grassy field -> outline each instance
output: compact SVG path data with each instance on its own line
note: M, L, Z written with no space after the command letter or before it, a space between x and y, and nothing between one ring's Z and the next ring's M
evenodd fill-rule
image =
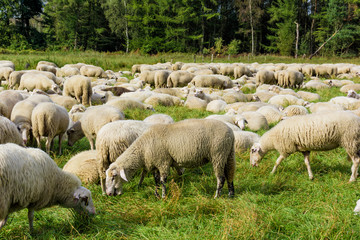
M7 224L0 232L0 239L358 239L360 235L360 216L355 216L352 211L360 197L359 182L348 183L351 173L351 164L347 159L345 151L340 148L326 152L312 152L311 157L311 164L315 179L309 180L302 154L297 153L291 156L282 163L274 175L269 174L279 153L275 152L268 153L258 168L251 168L249 161L249 151L236 155L237 165L235 179L235 197L230 199L226 196L227 186L224 187L223 195L217 199L213 199L216 188L216 179L210 165L194 169L187 169L183 176L179 177L173 171L168 180L168 193L165 199L157 199L154 194L154 181L150 175L146 177L142 186L138 189L139 174L130 182L124 185L124 195L116 197L102 196L100 185L86 185L92 192L97 215L89 219L81 219L68 209L53 207L35 213L34 231L31 235L28 228L27 210L23 210L10 215ZM47 60L55 62L60 66L66 63L83 62L100 65L106 69L120 70L127 69L134 63L155 63L161 59L179 61L186 61L185 57L178 59L173 55L145 57L141 56L130 57L121 55L83 53L66 55L46 53L45 55L0 55L0 58L14 61L19 66L28 62L33 69L37 60ZM156 113L167 113L177 121L189 118L203 118L212 113L192 110L182 107L155 107ZM51 155L61 168L74 154L90 148L88 141L83 139L70 148L63 142L63 156ZM142 119L154 113L153 111L125 111L127 119ZM337 87L332 89L319 91L323 101L328 101L331 97L343 95ZM267 56L269 62L285 62L286 58L278 58ZM332 61L328 59L317 59L318 63ZM262 56L253 61L260 62ZM193 56L187 56L190 62ZM257 132L262 135L265 130ZM341 62L340 58L335 62ZM354 62L359 62L357 58Z

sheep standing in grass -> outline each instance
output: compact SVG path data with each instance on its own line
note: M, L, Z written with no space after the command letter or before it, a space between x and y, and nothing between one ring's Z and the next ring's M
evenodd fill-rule
M44 102L46 103L41 103L36 106L33 110L31 117L32 129L33 135L37 142L38 148L41 148L41 137L47 137L46 146L46 152L50 154L50 149L53 142L53 140L57 135L59 139L59 154L61 154L61 149L62 137L66 131L69 125L69 117L66 109L63 107L54 103L48 102Z
M26 99L26 100L21 101L19 102L15 105L11 114L11 121L15 124L21 135L24 143L26 146L28 139L30 139L32 135L31 127L31 116L32 112L36 105L36 104Z
M81 181L74 174L63 172L48 155L39 149L29 148L23 148L14 144L5 144L0 146L0 229L5 225L10 213L26 208L28 208L28 215L30 231L34 230L33 229L34 210L35 211L55 205L59 205L66 208L74 208L78 213L85 212L91 214L95 214L95 209L92 201L91 192L87 189L81 186Z
M82 75L78 75L71 77L65 81L64 85L63 94L64 96L68 96L75 97L78 102L83 104L84 105L91 105L91 98L92 92L91 81L88 77L80 76Z
M25 146L24 145L21 135L18 130L16 125L11 121L8 119L4 117L0 116L0 133L1 131L0 140L0 144L9 143L13 143L17 144L21 146Z
M154 80L155 88L159 88L166 87L168 78L171 73L171 71L165 70L157 70L154 76Z
M266 70L261 70L257 72L256 77L256 86L258 86L264 84L275 84L276 82L276 81L275 77L274 72Z
M84 112L79 120L72 127L67 130L68 140L68 145L71 146L77 141L83 137L86 136L90 143L91 150L94 150L94 142L96 138L97 134L101 127L110 122L116 121L117 120L121 120L125 118L124 114L116 108L112 106L102 105L90 107Z
M18 102L24 99L22 95L20 93L13 90L8 90L0 92L0 115L4 116L9 119L10 119L13 108L17 102Z
M132 143L129 148L112 163L106 173L106 191L107 195L117 195L122 193L122 181L127 181L131 179L138 169L144 168L148 171L155 171L155 180L157 187L161 182L162 186L162 197L164 198L166 193L166 189L165 185L169 172L171 166L180 167L199 167L209 162L212 163L217 181L217 188L215 198L220 196L226 178L228 184L229 196L234 196L234 190L233 182L236 163L234 153L234 135L232 130L223 123L216 120L200 119L190 119L171 124L157 124L151 127ZM156 175L159 172L160 180Z
M0 80L5 79L3 80L8 81L11 73L14 71L12 68L8 67L0 67Z
M184 87L188 85L195 76L195 75L187 71L183 70L178 70L180 71L175 71L171 73L167 79L167 87Z
M311 170L309 161L310 155L310 151L324 151L334 149L340 146L344 148L353 162L350 182L355 181L357 176L358 168L360 160L359 152L360 148L360 118L351 112L340 111L324 113L296 116L290 118L282 121L262 136L259 141L252 146L250 154L250 161L253 166L257 166L266 153L272 150L277 150L280 154L272 171L273 174L281 162L291 154L298 151L303 153L310 180L314 178Z
M55 82L44 75L42 74L30 72L26 73L21 76L20 84L18 89L21 90L27 89L28 91L32 91L35 89L39 89L46 92L48 91L52 91L56 93L61 93L61 91L59 87Z

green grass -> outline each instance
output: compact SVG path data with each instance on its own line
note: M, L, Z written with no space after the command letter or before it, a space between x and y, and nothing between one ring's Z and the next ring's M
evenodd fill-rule
M99 184L86 185L92 192L97 215L89 219L80 218L68 209L54 207L35 212L34 231L31 235L28 228L27 209L10 214L7 224L0 232L0 239L358 239L360 234L360 217L354 215L352 211L359 196L359 182L348 183L351 173L351 163L347 161L346 152L341 148L326 152L312 152L311 157L311 164L315 179L309 180L302 154L298 153L292 155L281 164L275 174L271 176L270 172L278 156L278 152L269 152L257 168L251 168L249 161L249 151L244 152L236 156L235 197L230 200L226 195L227 189L225 185L223 195L218 199L213 199L216 187L216 180L210 165L188 170L180 178L173 170L168 180L168 193L165 199L157 199L154 194L154 182L151 175L147 176L142 186L138 188L139 175L124 186L124 195L116 197L103 196ZM210 114L209 112L192 110L182 107L156 107L155 112L134 110L125 111L126 118L141 120L154 113L167 113L177 121L189 118L203 118ZM89 143L85 138L70 147L63 143L63 155L50 154L61 168L76 153L89 149ZM336 96L343 95L337 87L332 89L318 91L324 101ZM48 59L60 63L63 56L49 55ZM106 62L117 61L115 57L104 55L104 59L109 58ZM74 58L66 63L82 60ZM27 61L27 56L19 56L19 62L21 57ZM264 134L263 130L258 134Z

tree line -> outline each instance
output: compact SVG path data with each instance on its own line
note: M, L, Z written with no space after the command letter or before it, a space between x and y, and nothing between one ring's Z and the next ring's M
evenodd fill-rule
M360 11L360 0L46 0L1 0L0 5L0 47L8 49L74 50L117 51L139 51L143 53L172 52L184 52L208 54L236 54L243 53L260 54L271 53L292 56L309 56L316 51L325 56L355 56L359 54L360 44L360 27L359 23Z

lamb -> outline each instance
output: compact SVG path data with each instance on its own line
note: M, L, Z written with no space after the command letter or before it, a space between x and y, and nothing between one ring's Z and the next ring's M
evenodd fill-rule
M41 148L41 137L47 137L46 146L46 152L50 154L50 149L54 138L58 135L59 141L59 154L61 155L62 152L61 149L62 138L67 129L69 125L69 117L66 109L63 107L54 103L49 102L45 102L39 104L33 109L31 117L32 131L33 135L37 142L38 148Z
M206 111L212 112L214 113L218 113L224 111L227 104L225 101L221 100L214 100L210 102L209 102L206 107Z
M171 73L171 71L165 70L157 70L154 76L154 82L155 88L167 87L167 80L169 76Z
M105 172L108 168L110 164L114 162L133 142L149 128L153 124L135 120L119 120L105 125L101 128L98 134L96 141L97 156L98 162L98 166L97 168L100 178L101 185L104 195L106 190L105 185Z
M113 106L121 111L123 111L127 109L134 109L149 110L153 110L153 108L151 105L142 103L142 102L135 99L125 97L121 97L119 98L115 98L108 101L105 105Z
M87 77L93 77L108 78L108 77L102 68L97 66L89 65L84 65L78 70L80 70L80 74Z
M13 122L8 119L4 117L0 116L0 133L1 131L0 140L0 144L10 143L14 143L19 145L21 146L25 146L22 139L21 135L18 130L16 126Z
M14 71L11 67L0 67L0 80L3 79L6 81L8 81L11 73Z
M86 136L90 143L91 150L94 150L94 142L96 138L97 134L101 127L110 122L124 119L125 117L123 113L115 107L106 105L101 105L99 106L93 106L88 108L82 115L79 121L75 122L73 126L67 130L68 140L68 145L71 146L77 141L83 137Z
M215 198L219 197L226 178L228 184L229 196L234 196L234 190L233 182L236 163L234 153L234 135L232 130L224 124L216 120L202 119L190 119L171 124L157 124L152 126L138 138L137 138L129 148L112 163L106 172L106 195L115 195L122 194L122 182L131 180L137 170L144 167L147 171L155 170L155 179L156 185L162 184L162 197L164 198L166 194L166 180L171 166L182 167L199 167L211 161L217 180L217 188ZM156 149L156 151L150 150L151 149ZM159 173L160 179L157 176Z
M97 158L97 151L95 150L87 150L89 151L84 151L79 153L74 156L64 165L63 170L63 171L72 173L78 177L79 177L82 183L87 184L98 183L99 181L99 174L97 168L98 163Z
M143 122L152 124L156 124L160 123L163 124L167 124L174 123L174 121L172 117L166 114L154 114L147 117L143 120Z
M358 99L360 99L360 95L355 92L355 91L351 89L351 90L348 91L347 97Z
M35 211L55 205L59 205L66 208L72 208L79 213L95 214L95 210L90 191L81 186L81 181L75 175L62 171L48 155L39 149L31 148L23 148L15 144L9 143L0 145L0 203L0 229L5 225L9 215L14 212L28 207L28 215L30 231L33 231L33 227L34 211Z
M68 96L75 97L78 102L83 104L84 105L91 105L91 97L92 93L91 80L88 78L80 75L76 75L71 77L65 81L64 85L63 94L64 96Z
M39 89L46 92L49 90L55 91L53 92L57 93L61 93L61 91L59 87L55 82L44 75L30 72L26 73L21 76L20 84L18 89L21 90L28 89L26 90L31 91L35 89Z
M175 71L171 73L167 79L167 84L166 84L168 88L173 87L184 87L188 85L188 83L190 83L195 76L195 75L185 70L178 70L180 71Z
M276 82L276 81L275 77L274 72L266 70L261 70L256 73L256 87L263 84L275 84Z
M313 114L296 116L282 121L262 136L259 142L254 144L251 149L250 157L250 161L253 166L257 166L260 161L268 151L276 149L280 154L272 171L273 174L282 160L283 160L291 154L298 151L302 152L304 156L305 164L307 168L310 180L314 178L311 170L309 161L310 151L324 151L334 149L340 146L344 148L353 162L350 182L356 181L358 167L360 160L359 156L360 144L360 118L351 112L340 111L317 114Z
M12 110L16 103L24 99L22 95L19 93L13 90L7 90L0 92L0 114L5 117L9 119L10 119Z
M234 131L235 142L234 143L234 148L236 153L240 154L253 146L254 143L259 142L260 138L261 137L257 134L249 131Z

